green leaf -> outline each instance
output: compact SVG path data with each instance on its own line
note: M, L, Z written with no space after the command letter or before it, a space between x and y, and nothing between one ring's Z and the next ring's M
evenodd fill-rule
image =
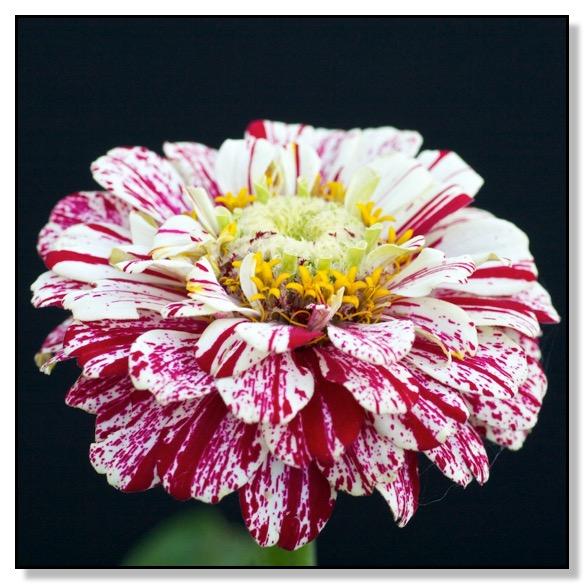
M277 547L263 548L256 543L244 527L227 522L217 509L193 510L171 518L148 533L132 548L122 562L123 566L141 567L148 566L177 566L182 567L199 566L316 566L316 548L313 542L293 552L288 552Z

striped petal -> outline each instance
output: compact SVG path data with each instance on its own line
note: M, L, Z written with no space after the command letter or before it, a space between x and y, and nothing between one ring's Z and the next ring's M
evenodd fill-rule
M318 128L303 124L287 124L282 122L263 120L257 120L250 123L246 131L246 137L264 138L274 144L285 145L290 142L296 142L312 146L323 160L323 175L325 182L331 180L342 180L347 183L346 176L354 169L365 165L372 160L381 155L396 151L402 152L407 156L415 156L422 142L421 136L415 131L397 129L389 126L377 128L341 130ZM344 177L340 174L345 168Z
M453 358L451 362L445 362L443 354L434 344L417 341L407 358L412 365L447 386L465 392L498 398L508 398L514 396L527 377L527 365L525 355L520 346L508 336L494 328L486 327L478 329L479 348L474 356L467 356L463 359Z
M329 325L327 329L329 338L333 345L342 352L363 361L377 365L389 365L398 361L408 353L414 340L414 327L412 323L405 320L392 319L386 321L367 325L350 323L340 326Z
M533 260L526 260L512 265L492 265L488 263L478 267L476 271L469 278L468 282L458 285L454 283L446 285L445 287L467 293L488 296L507 296L512 295L516 296L533 284L537 279L538 273L535 264Z
M244 521L251 534L260 546L271 546L276 545L290 551L298 548L312 540L319 534L331 515L336 498L336 493L314 465L304 469L296 469L286 465L269 455L259 470L250 481L240 492L240 504Z
M474 197L483 185L484 181L475 171L454 152L445 150L426 150L419 153L417 160L428 170L435 180L441 183L459 185L469 196Z
M396 211L407 208L415 200L420 197L436 183L421 163L402 154L396 152L375 159L367 165L379 176L379 182L371 198L373 202L384 210L384 214L394 215Z
M110 258L113 248L131 244L131 236L128 230L113 224L90 223L74 225L64 230L54 243L50 251L46 254L45 263L49 269L61 276L82 282L90 283L102 278L118 278L123 277L110 263Z
M220 190L224 194L229 192L235 195L243 188L247 188L250 194L254 193L254 183L259 183L266 173L268 169L278 158L278 149L267 141L262 139L249 139L247 140L226 140L219 150L216 162L216 180Z
M364 419L364 412L350 393L340 385L331 382L322 376L318 360L311 350L300 357L311 368L315 381L315 392L308 404L287 424L265 424L263 428L265 439L271 452L287 464L298 467L306 467L314 457L325 463L338 459L359 433Z
M127 229L129 225L128 219L131 210L130 206L109 193L95 192L78 192L65 197L58 202L51 212L48 224L42 229L38 239L37 249L43 261L60 234L67 228L80 223L111 223Z
M511 223L475 209L465 209L457 212L447 220L437 225L426 237L426 243L451 255L457 255L463 249L465 254L470 254L479 267L467 282L461 285L446 282L445 287L467 293L490 296L515 295L537 280L537 271L531 254L528 249L529 243L527 236ZM489 261L498 259L498 262Z
M94 321L87 323L75 322L68 328L64 343L65 353L70 357L76 357L86 377L95 377L111 375L124 375L128 373L128 357L133 343L141 335L150 330L186 330L192 333L201 332L206 323L181 319L163 319L155 315L144 315L138 320L125 321L109 320Z
M173 415L176 405L162 406L157 403L153 396L145 392L133 391L126 400L124 415L124 426L110 433L101 441L93 443L90 448L90 460L96 471L107 476L108 483L125 492L143 491L157 485L160 481L156 468L157 451L161 433ZM122 409L122 403L116 407Z
M272 322L264 323L247 322L240 325L237 329L236 334L250 346L259 351L278 354L293 350L307 344L323 334L318 331L310 331L302 327L286 325Z
M183 402L174 412L161 435L157 467L166 491L176 498L184 500L192 497L210 503L216 503L228 494L241 488L256 472L266 457L267 451L257 426L245 424L230 414L219 396L215 393L198 400Z
M525 233L508 221L491 216L481 216L461 214L461 218L468 217L467 220L449 224L442 228L438 227L426 236L426 243L450 256L455 256L464 254L471 255L477 265L481 264L494 257L502 258L511 263L515 263L533 259L529 251L529 241Z
M448 438L444 444L433 449L426 451L425 455L438 467L445 476L464 487L468 485L474 478L482 485L489 479L489 460L481 437L470 424L461 424L456 433Z
M508 449L514 451L521 449L526 439L530 435L530 430L516 430L497 428L482 424L480 421L471 420L473 425L477 431L490 441Z
M528 376L524 384L520 387L516 396L511 399L496 399L483 396L466 394L465 398L474 419L493 428L506 429L513 431L531 429L536 425L543 398L547 389L547 378L540 364L531 357L527 357L528 371Z
M460 421L465 422L468 412L462 399L454 394L436 392L422 386L417 401L409 411L404 414L396 415L390 414L374 416L376 430L382 435L390 439L396 446L409 450L422 451L434 448L445 442L449 436L456 432Z
M68 359L63 350L63 344L66 333L73 321L72 317L67 319L51 331L44 341L38 352L34 355L35 364L40 368L41 372L50 374L53 366L58 362Z
M396 446L388 439L378 433L370 422L366 420L359 435L340 458L333 463L327 465L317 464L334 489L344 491L354 496L372 495L377 483L387 483L397 478L397 474L404 462L404 451Z
M350 391L359 404L365 409L375 413L404 413L410 409L418 398L418 381L404 366L398 363L386 366L379 366L356 359L336 349L324 348L315 349L319 359L321 372L326 379L343 386Z
M98 414L107 410L112 403L122 399L127 399L134 389L131 380L129 376L112 376L96 378L88 378L81 375L69 390L66 396L65 400L68 406L79 408L91 414Z
M134 386L138 389L149 390L162 405L201 397L216 390L213 378L201 370L194 357L196 343L201 334L171 330L150 330L137 338L132 344L129 356L128 366Z
M120 388L123 391L116 391L112 392L111 396L104 395L112 398L102 403L96 417L95 432L95 442L102 442L106 440L115 433L123 430L130 421L133 411L136 412L135 408L135 404L142 401L138 395L134 395L134 391L128 376L123 376L126 381ZM108 379L112 380L117 383L120 377L109 377ZM144 398L150 401L151 397L145 395Z
M238 418L249 424L258 423L286 424L308 403L314 392L314 379L310 370L299 361L293 352L273 354L235 377L226 377L216 380L216 386L224 401L232 413Z
M279 162L282 168L283 180L283 194L291 195L296 194L298 181L299 179L303 179L307 186L308 191L311 192L314 185L319 177L319 173L321 162L319 156L313 148L305 144L298 144L294 142L288 144L280 150Z
M402 153L398 156L409 157L415 155L422 141L418 132L402 131L389 127L382 128L356 129L340 133L336 132L324 137L316 149L323 162L323 177L328 181L333 180L348 183L357 170L367 165L380 156L397 153Z
M182 191L183 181L177 171L172 167L171 163L145 148L141 147L119 148L111 150L104 156L97 159L91 166L94 179L103 187L136 209L145 212L160 223L171 216L180 214L184 211L190 211L192 207L190 200Z
M513 297L514 299L521 303L534 313L539 322L544 323L556 323L560 322L560 317L552 305L549 293L537 282L533 282Z
M246 319L228 318L213 321L205 330L198 342L195 355L202 369L217 378L238 376L245 371L268 356L268 352L258 350L239 338L236 332L239 327L248 322Z
M184 300L184 294L182 288L168 287L132 281L112 280L99 280L91 290L70 293L63 299L63 307L72 311L75 318L85 321L108 319L130 320L142 318L138 310L145 310L161 312L168 303Z
M248 124L245 133L245 138L266 139L272 144L281 145L285 145L291 142L297 142L301 140L311 144L316 144L318 139L318 130L309 125L303 124L290 124L278 121L264 120L254 120ZM333 130L321 130L327 133L333 132Z
M393 302L387 312L389 316L405 318L413 323L417 333L439 344L445 352L463 355L467 353L474 354L478 345L477 333L474 325L482 323L473 322L474 318L458 306L432 298L427 297L423 298L407 298L399 299Z
M192 300L166 306L164 313L168 315L185 316L192 316L234 312L251 316L259 316L260 312L254 309L243 306L228 295L217 279L210 263L206 258L201 258L194 266L190 272L188 277L187 288Z
M214 198L220 195L220 193L214 178L217 151L202 144L189 142L180 142L174 143L166 142L163 146L163 150L166 156L175 166L183 177L185 184L203 188Z
M535 315L514 297L482 297L470 295L464 295L460 292L436 290L435 295L444 300L452 307L460 307L476 326L498 326L511 328L532 337L537 337L541 331Z
M398 237L410 229L419 235L426 235L442 220L471 203L473 199L460 186L441 184L434 184L409 203L392 212L395 219L395 230Z
M131 255L127 254L122 261L114 261L118 258L111 258L113 264L119 270L124 273L131 274L140 274L145 273L157 277L159 283L165 282L170 285L179 286L184 286L193 267L191 260L179 259L174 260L168 259L159 260L143 259L127 259Z
M475 270L476 266L469 256L446 258L443 252L425 247L418 256L408 265L393 277L390 284L392 293L400 296L411 297L429 296L433 289L448 283L464 283Z
M62 303L65 296L70 292L90 289L89 285L57 275L53 272L45 272L32 284L31 289L33 293L32 303L36 308L51 306L55 306L62 307Z
M390 483L377 485L377 489L387 502L393 515L394 519L399 527L403 527L410 521L418 507L419 495L420 488L419 484L418 463L416 453L405 452L405 461L398 473L398 477Z
M178 215L169 218L164 223L157 231L152 244L152 249L150 253L154 259L158 259L171 258L175 256L200 256L207 252L202 248L204 244L214 240L214 237L203 228L200 223L188 215Z

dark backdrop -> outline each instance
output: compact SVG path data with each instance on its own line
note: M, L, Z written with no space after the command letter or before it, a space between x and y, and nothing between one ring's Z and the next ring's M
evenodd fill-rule
M135 539L156 523L194 503L178 503L160 489L133 495L119 493L94 472L86 456L93 436L93 416L64 406L63 397L79 372L73 363L60 364L49 378L36 371L32 357L47 332L64 318L58 309L33 310L28 287L44 269L35 252L35 238L58 199L74 191L95 189L88 164L115 145L143 145L160 152L163 141L193 140L218 147L226 137L240 137L249 119L265 118L343 128L389 125L420 130L429 149L446 148L459 152L486 180L476 204L514 222L527 232L544 282L564 320L560 327L546 328L542 343L550 385L539 423L521 451L514 453L491 447L492 475L486 486L453 487L432 467L422 475L422 505L408 527L397 529L381 497L353 498L340 494L335 512L318 541L319 564L333 566L559 566L567 563L565 322L566 256L564 231L566 208L566 20L559 18L484 19L432 18L262 19L18 18L18 277L19 283L18 386L18 563L22 566L115 566ZM239 521L238 501L232 494L220 506L231 520Z

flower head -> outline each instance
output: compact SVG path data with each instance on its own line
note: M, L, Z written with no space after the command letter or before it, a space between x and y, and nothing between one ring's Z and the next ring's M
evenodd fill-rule
M173 497L214 502L238 490L245 523L259 544L295 549L316 537L332 513L337 490L361 496L380 491L399 525L405 525L416 510L418 498L418 456L425 455L448 477L460 485L488 480L489 465L484 438L517 450L535 424L547 383L539 362L540 323L559 321L546 292L539 284L527 237L514 225L468 205L484 181L454 153L446 151L418 151L422 140L417 133L388 128L342 131L258 120L249 126L244 140L227 140L218 151L196 143L165 143L165 159L143 148L116 148L92 164L93 177L106 191L76 193L60 201L40 235L38 249L49 270L33 284L35 306L61 306L73 314L47 338L36 360L46 373L59 361L75 357L84 371L67 395L67 403L97 415L95 440L90 451L91 464L121 491L139 491L161 484Z

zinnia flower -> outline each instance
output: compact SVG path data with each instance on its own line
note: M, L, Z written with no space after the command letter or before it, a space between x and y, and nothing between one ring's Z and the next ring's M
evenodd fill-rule
M61 306L73 314L47 338L36 360L47 374L57 362L75 357L84 371L65 397L68 404L97 415L95 440L90 449L91 463L117 489L137 492L160 484L173 497L215 503L237 490L245 523L259 545L295 549L316 537L331 515L338 489L357 496L380 492L401 527L415 514L418 498L418 456L425 455L449 478L461 485L488 480L489 462L482 439L517 450L536 423L547 383L539 361L540 324L559 321L548 295L539 283L526 236L514 225L469 205L484 181L455 154L447 151L419 151L420 134L391 128L343 131L257 120L250 125L243 140L227 140L218 151L196 143L165 143L165 159L144 148L115 148L92 164L93 177L106 191L73 193L58 203L39 238L38 250L49 270L33 284L35 306Z

